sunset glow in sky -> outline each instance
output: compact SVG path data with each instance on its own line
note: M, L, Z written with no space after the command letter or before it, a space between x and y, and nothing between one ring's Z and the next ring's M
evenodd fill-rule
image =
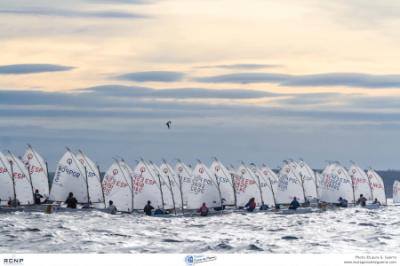
M398 152L400 148L400 55L399 50L400 2L396 0L367 1L363 0L334 1L318 0L201 0L1 0L0 5L0 149L22 154L26 144L30 143L49 160L50 168L54 167L66 147L83 150L104 169L110 165L113 157L120 156L132 164L141 157L156 161L180 158L190 163L198 158L208 162L213 155L227 164L236 164L241 160L278 166L282 160L303 158L316 168L324 167L327 160L338 160L347 166L352 159L363 167L399 169ZM164 123L172 119L172 129L168 131Z

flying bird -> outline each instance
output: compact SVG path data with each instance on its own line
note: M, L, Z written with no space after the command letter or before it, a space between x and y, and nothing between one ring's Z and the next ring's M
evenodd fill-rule
M173 122L169 120L169 121L166 122L166 124L169 130L170 128L172 123Z

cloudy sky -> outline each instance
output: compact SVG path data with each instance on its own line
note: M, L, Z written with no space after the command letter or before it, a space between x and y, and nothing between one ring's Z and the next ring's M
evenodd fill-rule
M0 5L0 149L22 154L27 143L32 144L49 162L51 171L66 147L83 150L104 169L110 165L113 157L123 157L131 164L141 157L159 162L163 158L171 161L179 157L190 164L198 158L209 163L212 156L218 156L224 163L237 165L240 160L277 166L286 158L303 158L316 168L324 167L327 160L338 160L347 166L352 159L364 167L399 169L400 134L400 33L400 2L396 0L349 0L343 1L311 0L75 0L1 0ZM164 123L172 120L172 127L169 131Z

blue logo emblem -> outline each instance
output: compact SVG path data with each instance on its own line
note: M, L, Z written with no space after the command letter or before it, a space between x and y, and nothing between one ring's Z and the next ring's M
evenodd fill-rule
M188 265L193 265L194 263L194 257L190 255L189 255L185 257L185 263Z

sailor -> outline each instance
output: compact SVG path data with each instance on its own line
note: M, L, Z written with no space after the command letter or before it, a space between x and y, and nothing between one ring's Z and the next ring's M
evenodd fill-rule
M65 202L67 204L67 208L71 208L75 209L77 208L77 204L78 202L76 198L74 197L72 192L70 192Z
M245 206L246 209L247 207L247 211L252 212L253 212L256 207L256 204L254 196L253 198L250 198L250 199L246 205Z
M288 209L293 210L295 210L300 207L300 206L299 202L298 202L296 197L295 196L290 204Z
M45 198L40 194L38 189L36 189L34 193L34 203L37 204L41 204L41 198Z
M343 197L339 197L338 202L339 202L338 205L340 207L346 207L344 208L348 207L348 202L347 200L342 198Z
M268 210L269 206L263 202L262 203L260 207L260 210Z
M11 199L11 197L9 198L7 203L8 207L15 207L20 206L20 201L17 199Z
M114 215L115 214L117 213L117 207L114 205L112 200L110 200L109 203L109 205L107 209L109 213Z
M199 212L201 216L207 216L209 211L208 206L207 208L206 203L203 202L201 207L196 211Z
M365 207L366 205L367 199L362 195L364 194L360 194L360 196L356 203L356 204L362 206L360 207Z
M152 210L155 208L152 206L151 205L151 201L147 201L147 205L143 208L145 209L143 209L145 214L149 216L153 215L152 214Z
M379 206L382 204L379 202L377 198L375 198L373 202L373 204L375 204Z

